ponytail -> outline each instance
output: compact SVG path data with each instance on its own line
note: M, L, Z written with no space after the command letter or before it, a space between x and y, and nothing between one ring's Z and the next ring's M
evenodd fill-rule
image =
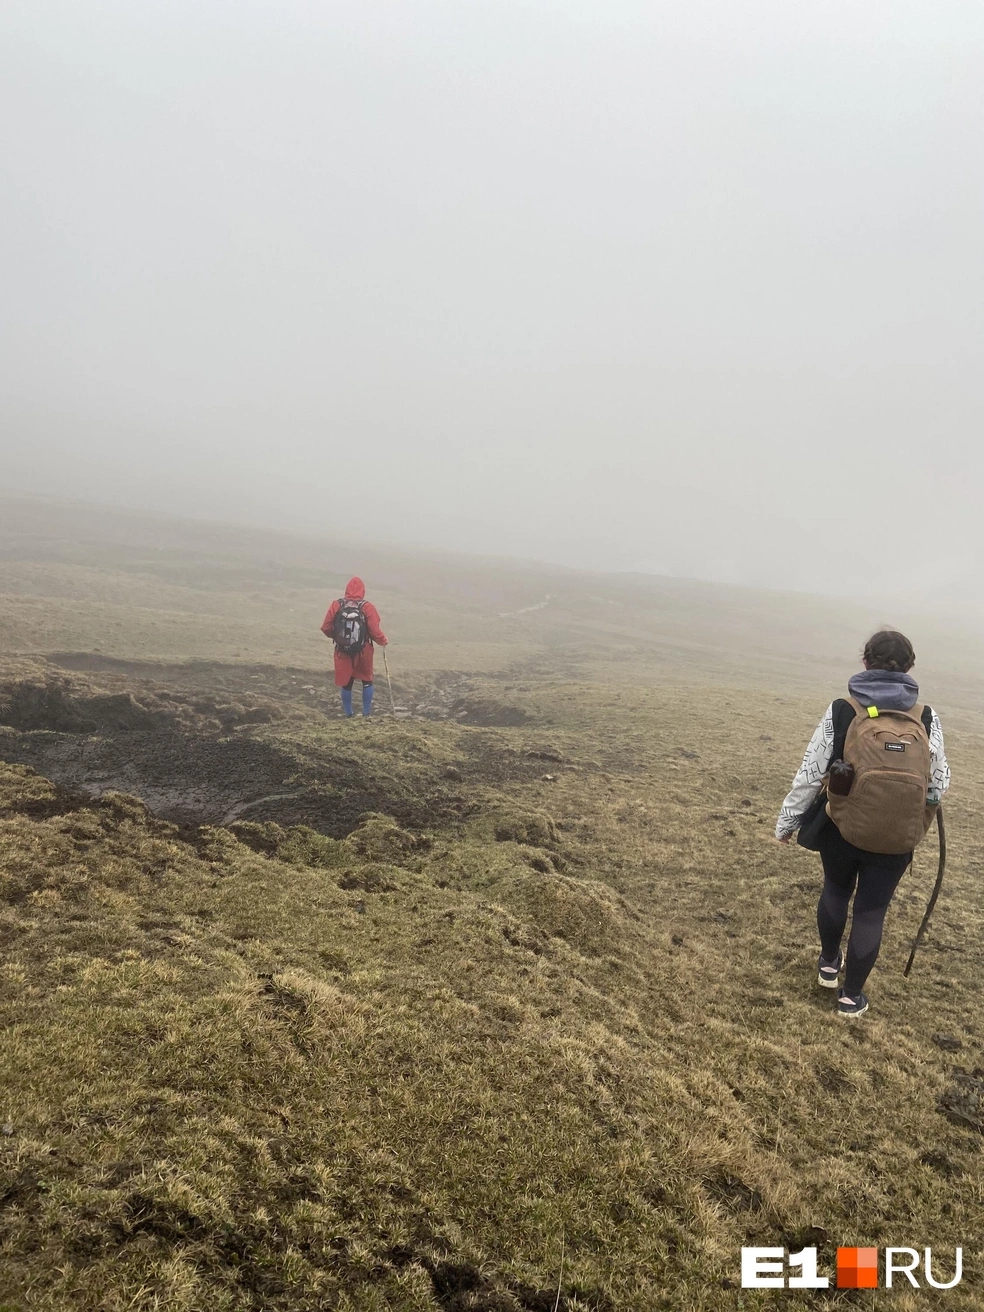
M874 634L865 645L862 657L869 668L895 672L908 672L915 662L915 653L910 640L898 631L884 629Z

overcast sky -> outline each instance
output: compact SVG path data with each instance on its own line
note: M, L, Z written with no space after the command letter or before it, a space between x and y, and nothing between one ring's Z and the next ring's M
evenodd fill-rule
M375 540L817 590L961 588L984 581L981 420L984 409L984 7L976 0L356 0L5 0L0 12L0 261L0 467L10 488Z

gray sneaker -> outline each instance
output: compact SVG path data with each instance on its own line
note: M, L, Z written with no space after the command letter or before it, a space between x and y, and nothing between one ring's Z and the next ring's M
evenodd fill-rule
M837 988L839 984L839 976L843 963L843 956L840 952L834 962L827 962L822 955L818 959L818 985L825 988Z
M863 992L859 993L853 998L848 996L842 989L839 995L837 1011L839 1015L847 1017L857 1017L866 1013L869 1007L869 1000Z

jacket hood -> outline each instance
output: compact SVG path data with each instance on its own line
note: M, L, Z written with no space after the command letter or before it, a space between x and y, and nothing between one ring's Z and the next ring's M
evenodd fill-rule
M365 587L363 582L359 576L353 576L346 586L345 593L345 599L362 600L365 598Z
M849 681L848 688L850 695L865 707L875 706L880 710L910 710L917 703L919 695L919 684L910 674L898 671L874 670L865 670L853 676Z

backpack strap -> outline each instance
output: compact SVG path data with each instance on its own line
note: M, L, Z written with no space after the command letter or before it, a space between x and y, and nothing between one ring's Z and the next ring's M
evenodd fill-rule
M857 715L867 715L875 719L879 714L877 708L866 709L853 698L848 699L837 699L833 704L834 744L831 760L842 759L847 730ZM918 717L929 737L931 733L933 710L928 704L921 707L917 705L909 715L918 712Z
M859 705L854 703L853 699L835 699L832 708L832 713L834 736L831 761L843 758L847 733L851 723L856 717L859 712Z

